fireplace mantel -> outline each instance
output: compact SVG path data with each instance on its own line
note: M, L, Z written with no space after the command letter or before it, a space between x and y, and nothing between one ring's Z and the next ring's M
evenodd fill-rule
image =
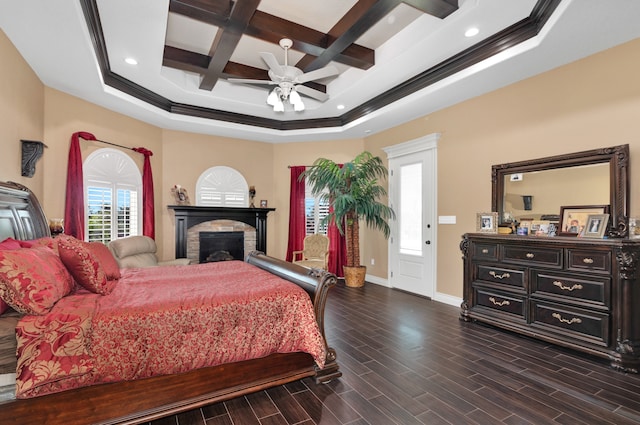
M190 227L205 222L215 220L233 220L245 223L256 228L256 249L266 254L267 242L267 214L276 208L241 208L219 207L190 206L180 205L169 205L168 208L175 211L175 254L176 258L185 258L187 255L187 232Z

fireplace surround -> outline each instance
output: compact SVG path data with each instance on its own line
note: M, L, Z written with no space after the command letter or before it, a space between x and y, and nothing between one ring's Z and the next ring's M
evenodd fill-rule
M176 258L187 258L187 234L189 228L201 223L214 220L232 220L241 222L254 227L256 231L256 250L266 253L267 245L267 214L276 208L240 208L169 205L168 208L174 211L175 217L175 254Z

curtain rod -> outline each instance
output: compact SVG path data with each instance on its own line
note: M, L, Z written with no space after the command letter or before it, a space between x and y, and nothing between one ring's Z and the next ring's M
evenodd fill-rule
M110 142L105 141L103 140L95 139L96 142L98 142L114 146L119 147L125 149L132 150L136 151L132 148L117 144Z

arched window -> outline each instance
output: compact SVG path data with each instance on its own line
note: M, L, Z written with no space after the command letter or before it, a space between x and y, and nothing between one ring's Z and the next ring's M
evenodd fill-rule
M142 227L142 179L140 171L134 161L127 155L117 150L109 148L96 150L84 160L83 169L85 200L85 233L88 241L98 241L107 243L115 239L133 235L140 235Z
M196 185L196 205L201 206L249 207L248 185L244 177L235 169L225 166L216 166L208 169L200 175Z

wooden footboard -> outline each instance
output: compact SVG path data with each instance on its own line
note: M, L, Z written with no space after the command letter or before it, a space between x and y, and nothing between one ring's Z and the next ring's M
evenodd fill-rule
M336 354L335 350L327 345L327 340L324 327L324 313L329 289L337 283L337 278L334 274L325 272L317 269L309 269L301 266L268 256L258 251L255 251L250 253L246 260L247 262L270 272L296 284L304 289L310 296L314 306L314 310L317 322L327 348L327 356L324 369L317 369L316 378L316 382L320 383L324 383L341 376L336 360Z

